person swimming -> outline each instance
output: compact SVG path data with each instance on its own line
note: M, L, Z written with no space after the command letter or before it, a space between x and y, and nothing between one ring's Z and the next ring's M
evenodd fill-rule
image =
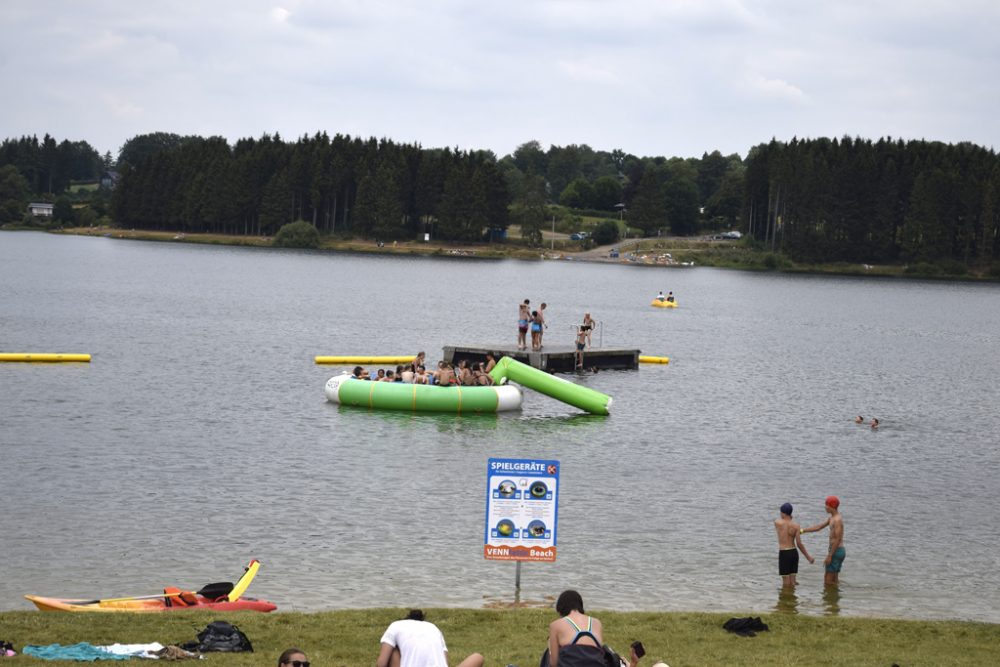
M859 415L855 418L854 422L857 424L863 424L864 420L863 416Z

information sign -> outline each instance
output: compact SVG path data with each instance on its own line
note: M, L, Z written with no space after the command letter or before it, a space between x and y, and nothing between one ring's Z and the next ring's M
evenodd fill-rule
M488 463L484 558L491 560L534 561L556 561L559 462L549 460L489 458Z

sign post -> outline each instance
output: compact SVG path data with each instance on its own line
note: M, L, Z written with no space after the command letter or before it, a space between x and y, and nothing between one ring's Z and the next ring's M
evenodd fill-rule
M489 458L488 463L484 550L484 557L489 560L516 560L515 591L515 603L520 602L520 570L522 561L551 562L556 561L559 472L559 462L550 460Z

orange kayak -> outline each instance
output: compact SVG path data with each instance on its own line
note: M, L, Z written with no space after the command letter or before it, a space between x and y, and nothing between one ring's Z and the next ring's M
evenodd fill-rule
M278 608L272 602L242 596L261 567L259 561L252 559L236 584L227 582L208 584L196 592L167 586L162 594L98 599L91 600L54 598L32 595L25 595L40 611L88 612L155 612L192 609L199 609L219 611L254 611L269 612Z
M207 599L202 596L196 596L197 601L193 604L178 605L170 598L162 597L154 599L107 601L103 600L93 601L70 599L51 598L31 595L25 595L40 611L91 612L156 612L191 609L223 611L253 611L270 612L278 607L269 601L243 597L233 603L227 600L216 601ZM166 601L171 600L171 605Z

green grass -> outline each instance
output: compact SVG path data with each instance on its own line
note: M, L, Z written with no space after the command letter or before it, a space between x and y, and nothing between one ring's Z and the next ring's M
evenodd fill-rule
M642 640L648 653L640 664L649 667L659 659L674 667L734 665L779 666L919 666L995 665L1000 654L1000 625L952 621L933 622L772 614L761 617L772 629L750 639L732 635L720 627L732 615L696 613L594 612L604 622L606 642L623 652L634 639ZM404 616L405 610L374 609L309 613L258 614L247 612L221 615L205 612L172 612L160 614L104 614L20 612L0 612L0 638L13 642L19 651L25 644L76 643L84 640L93 644L160 642L178 644L191 640L212 620L225 619L242 628L256 648L254 654L211 654L208 659L218 667L270 667L283 649L298 645L317 666L328 667L373 665L382 633L389 622ZM471 652L481 652L491 667L513 664L523 667L536 666L546 641L548 623L556 617L552 609L522 609L506 610L426 609L427 617L444 631L453 664ZM45 663L22 655L17 662L24 665Z

